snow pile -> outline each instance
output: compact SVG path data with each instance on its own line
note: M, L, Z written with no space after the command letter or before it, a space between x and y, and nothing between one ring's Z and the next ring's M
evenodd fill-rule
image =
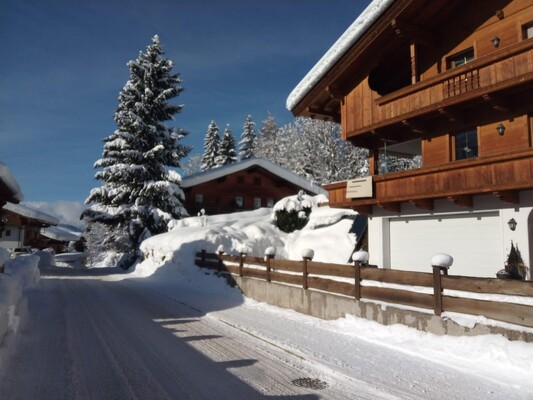
M10 258L11 252L4 248L0 248L0 268L2 268L9 259L10 261Z
M54 251L51 249L46 249L44 250L38 250L32 254L38 257L39 257L39 261L38 266L39 269L47 268L51 266L54 266Z
M177 221L171 232L155 236L144 241L140 247L146 261L137 266L135 272L136 276L150 276L164 264L174 271L179 265L194 264L194 253L205 250L214 254L221 245L229 255L244 252L252 256L263 257L267 248L275 248L276 258L301 260L303 250L311 248L314 252L314 261L341 263L348 263L356 242L355 235L349 233L353 223L353 219L342 219L347 215L356 216L353 212L346 213L347 210L316 206L327 199L322 194L313 197L305 195L302 201L296 201L296 195L283 199L275 205L274 210L285 208L305 206L312 207L311 221L314 213L318 214L312 225L291 233L284 233L275 226L272 217L272 209L262 208L258 210L206 217L208 222L204 225L202 217L192 217ZM174 273L169 276L178 276Z
M38 268L39 261L39 257L35 255L22 255L5 262L4 273L0 273L0 345L3 349L0 348L0 364L6 355L4 350L11 347L4 343L9 335L16 335L20 322L20 318L24 315L27 306L23 295L25 290L34 287L39 282L40 276ZM5 251L0 250L0 258L5 258Z
M436 254L431 258L430 265L439 267L448 268L453 264L453 257L447 254Z
M35 286L38 282L40 278L40 275L38 267L39 263L39 256L33 255L21 255L13 259L6 263L4 273L9 275L17 279L23 289Z

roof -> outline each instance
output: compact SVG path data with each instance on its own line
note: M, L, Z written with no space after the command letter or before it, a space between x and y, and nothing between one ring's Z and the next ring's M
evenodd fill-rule
M61 241L75 241L79 240L82 234L81 232L75 232L60 226L53 226L51 227L41 228L40 233L43 236L54 240Z
M3 207L4 210L7 210L24 217L38 221L45 224L54 225L59 225L59 219L43 212L29 207L21 204L15 204L7 202Z
M395 0L373 0L325 54L305 76L289 95L286 102L286 107L291 112L296 106L309 92L327 73L334 65L350 48L353 44L357 42L372 25L385 11Z
M199 184L207 182L256 166L261 167L273 174L313 194L327 194L327 191L320 186L313 183L263 158L250 158L246 160L216 168L184 178L181 183L181 188L186 188L195 186Z
M7 200L12 202L17 203L23 200L23 195L21 191L20 187L18 183L12 175L9 169L6 164L0 162L0 185L3 184L3 186L7 188L10 193L11 191L11 198L7 198Z

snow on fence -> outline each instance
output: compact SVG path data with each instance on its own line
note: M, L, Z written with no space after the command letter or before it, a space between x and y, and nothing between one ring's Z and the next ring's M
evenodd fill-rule
M433 266L433 272L426 273L377 268L370 266L362 266L358 260L353 265L316 262L306 256L300 261L275 259L272 254L267 254L264 258L249 256L244 253L237 255L227 255L220 251L216 254L203 251L196 253L195 264L200 267L252 278L292 285L301 286L304 290L311 289L362 299L366 299L433 310L437 316L446 311L475 315L481 315L487 318L529 327L533 327L533 282L459 276L449 276L445 267Z

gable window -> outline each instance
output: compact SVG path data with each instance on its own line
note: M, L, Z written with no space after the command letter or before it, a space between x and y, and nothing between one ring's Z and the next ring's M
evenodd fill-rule
M531 22L529 23L524 25L523 28L523 39L526 39L533 38L533 22Z
M197 205L202 204L203 204L204 200L204 198L203 194L196 194L195 197L195 202Z
M274 199L270 198L268 199L267 200L267 207L269 208L273 208L274 206Z
M447 67L448 69L452 69L460 66L470 62L474 60L474 51L473 47L468 49L460 52L447 58Z
M261 207L261 198L256 198L258 197L254 198L254 208L256 208L256 209Z
M243 202L243 197L241 196L236 196L235 199L235 203L237 207L242 208L243 206L244 200Z
M455 141L455 160L460 160L474 158L478 156L478 140L477 129L470 129L470 130L459 132L454 135Z

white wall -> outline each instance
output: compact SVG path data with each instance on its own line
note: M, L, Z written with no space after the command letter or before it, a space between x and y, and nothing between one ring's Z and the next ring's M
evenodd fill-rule
M500 216L501 238L499 245L499 256L494 265L502 263L506 258L511 246L511 240L518 246L524 260L529 268L533 263L533 238L529 235L533 233L533 191L525 191L520 193L520 204L516 205L501 202L498 197L491 195L475 196L473 200L474 205L471 209L457 206L450 200L436 200L433 212L419 209L408 203L403 203L401 216L386 211L374 205L374 215L369 218L369 250L370 258L369 263L384 268L395 268L390 261L390 218L413 216L421 216L434 217L436 222L439 217L446 215L473 215L478 212L498 212ZM507 223L512 217L518 222L515 232L510 230ZM425 258L418 261L421 266L428 262ZM431 266L428 265L428 273ZM531 278L531 269L529 275Z
M4 248L11 249L18 247L20 247L24 236L24 230L14 226L6 226L5 230L2 232L2 236L0 238L0 247ZM10 235L7 237L7 231L10 231Z

